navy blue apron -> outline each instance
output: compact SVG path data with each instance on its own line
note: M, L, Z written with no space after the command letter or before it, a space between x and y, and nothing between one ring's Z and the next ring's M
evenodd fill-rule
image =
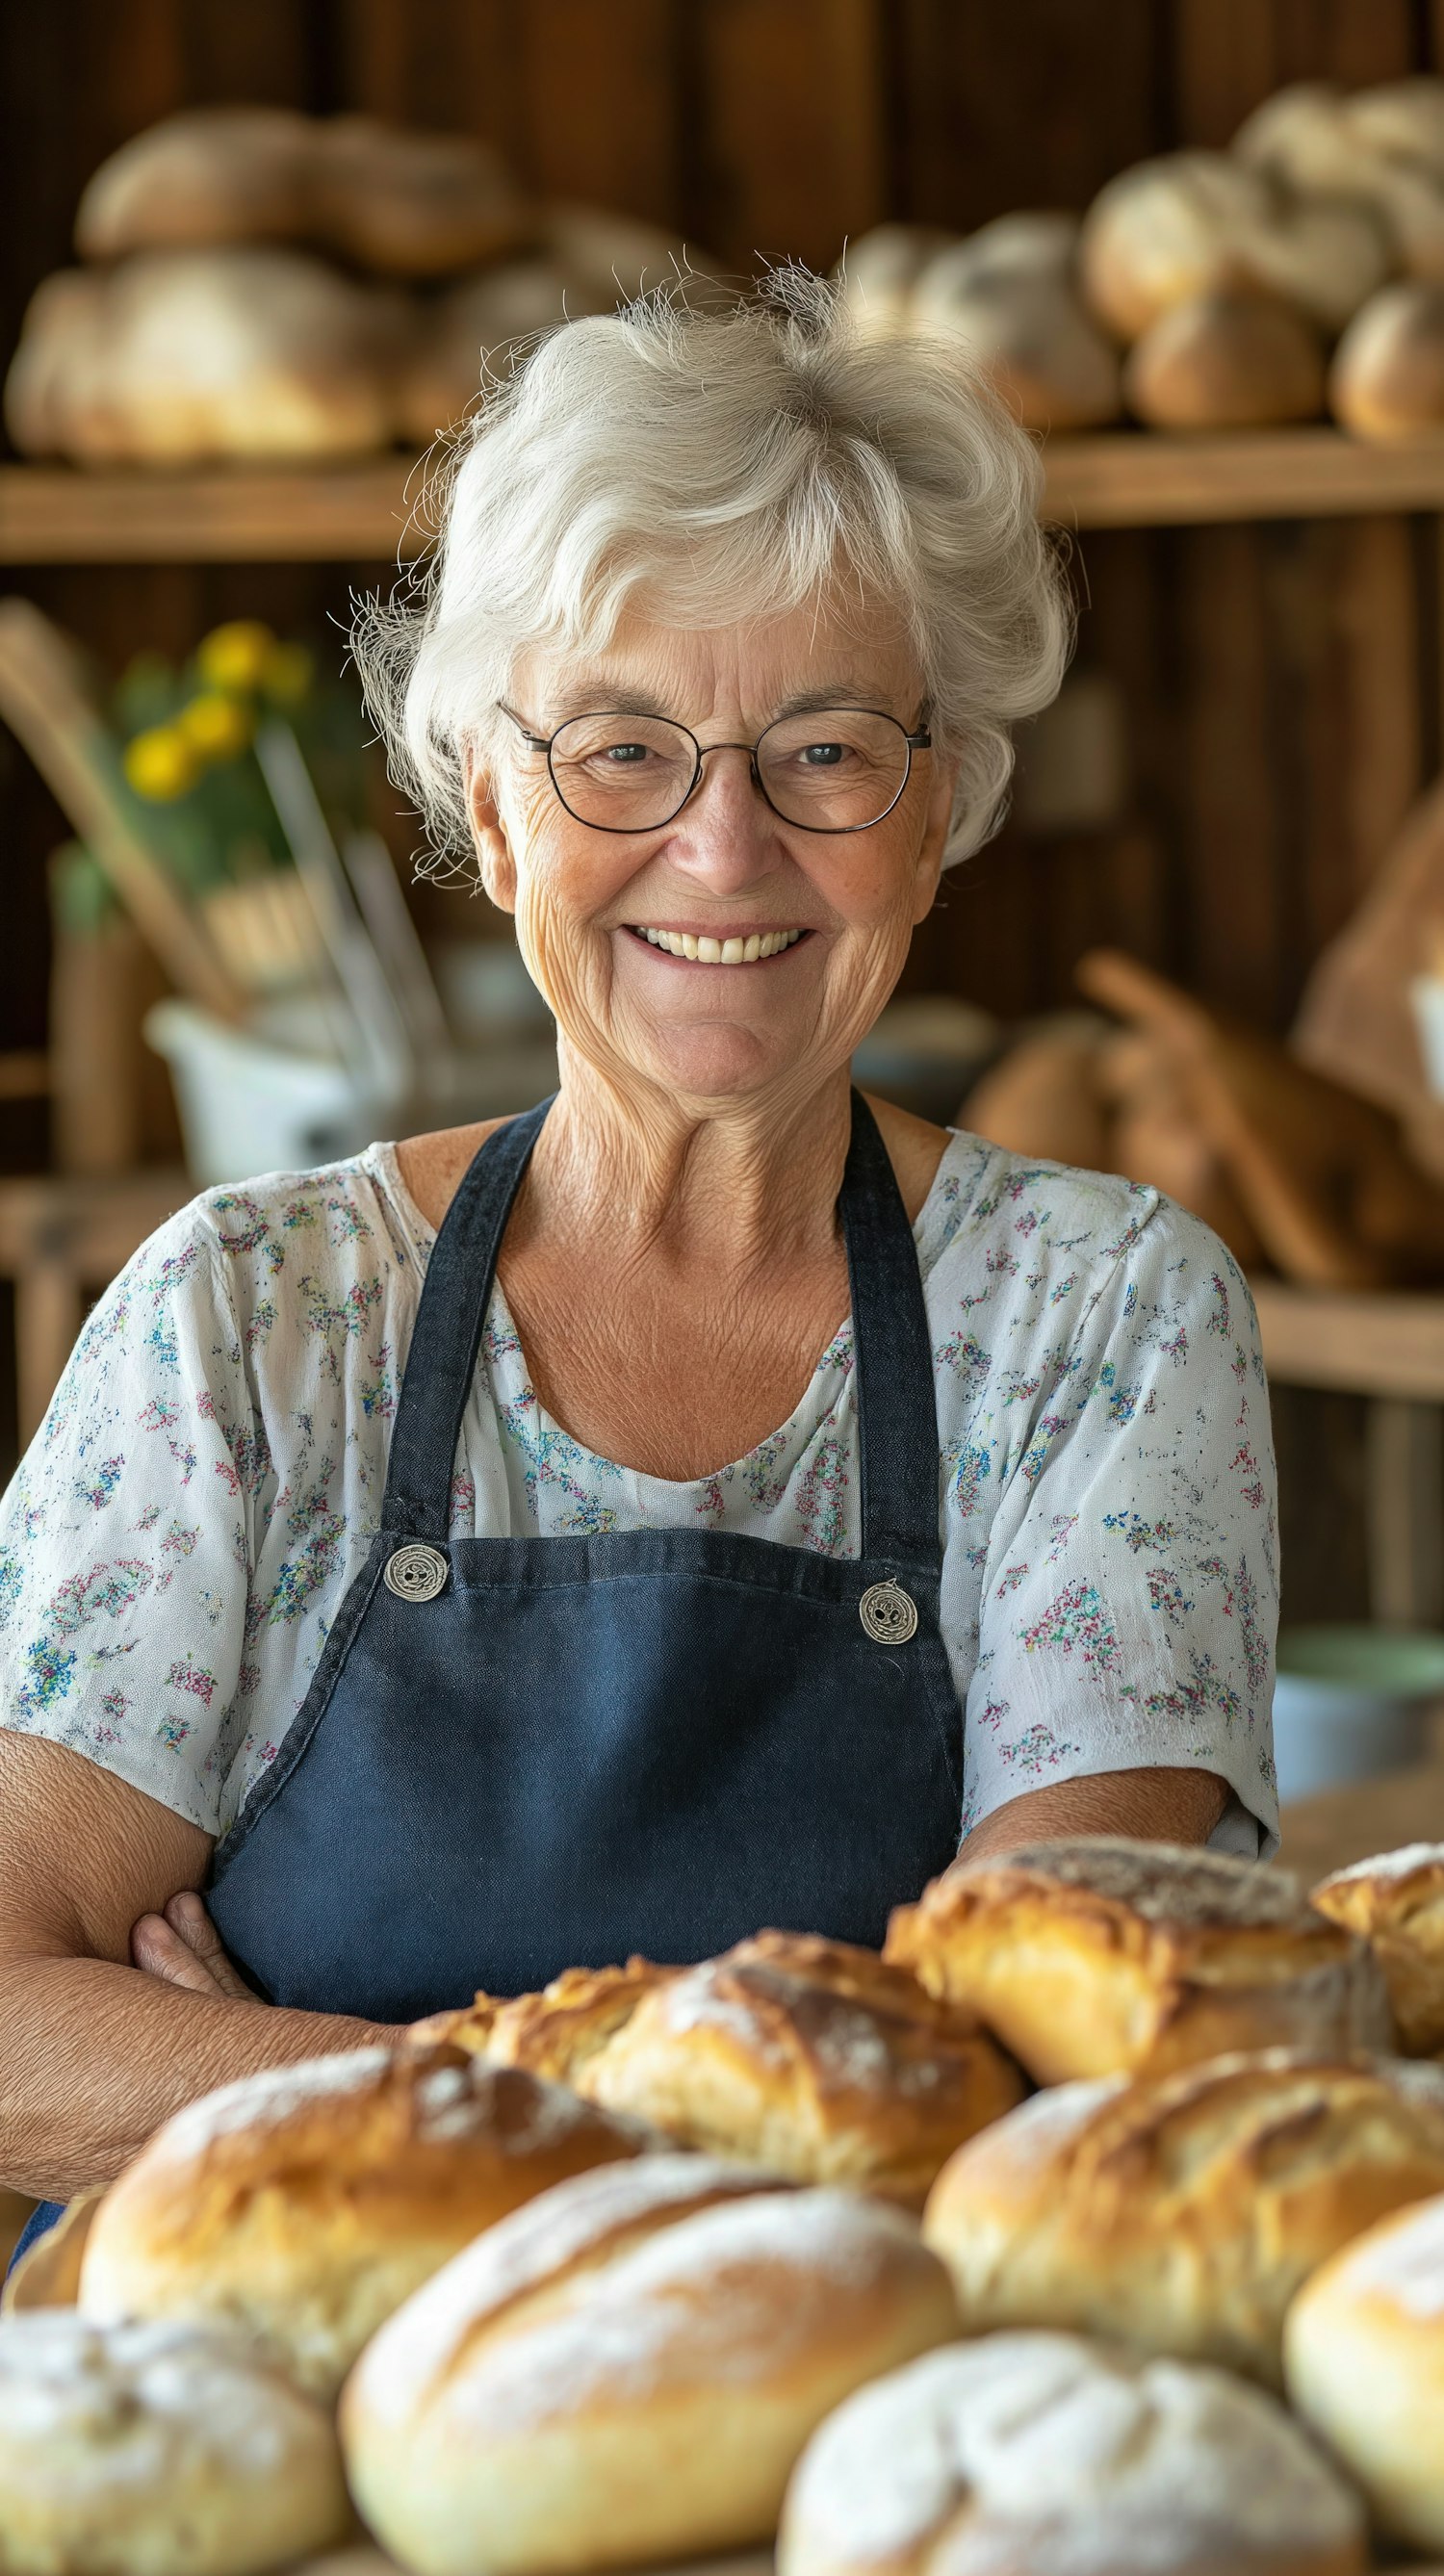
M472 1996L535 1989L570 1964L600 1966L638 1952L668 1963L700 1960L767 1924L880 1946L889 1914L955 1856L961 1812L962 1712L939 1629L939 1460L931 1344L912 1231L876 1121L857 1092L840 1199L855 1335L862 1553L846 1560L740 1533L678 1528L539 1538L449 1537L455 1456L506 1222L549 1103L495 1131L456 1192L430 1257L393 1431L380 1529L337 1617L301 1713L214 1856L207 1902L226 1948L269 2001L396 2024Z

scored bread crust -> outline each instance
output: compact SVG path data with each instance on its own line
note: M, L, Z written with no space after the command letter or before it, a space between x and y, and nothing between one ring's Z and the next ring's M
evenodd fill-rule
M1413 1844L1363 1860L1330 1875L1312 1890L1312 1901L1319 1911L1369 1943L1387 1984L1402 2046L1410 2055L1444 2054L1444 1842Z
M1064 2086L1038 2096L956 2154L935 2185L924 2218L924 2236L950 2266L966 2328L1044 2326L1122 2336L1150 2350L1220 2363L1278 2386L1283 2315L1303 2280L1342 2245L1395 2208L1444 2189L1444 2069L1392 2059L1328 2062L1296 2051L1232 2056L1157 2079L1107 2078Z
M854 2193L800 2190L706 2157L660 2156L565 2184L476 2241L398 2312L368 2347L344 2391L340 2425L354 2495L377 2538L419 2576L464 2576L484 2559L490 2576L540 2567L623 2566L669 2552L681 2557L769 2538L792 2463L815 2425L854 2387L954 2334L957 2320L946 2273L906 2217Z
M1290 2309L1285 2328L1285 2372L1290 2401L1362 2487L1383 2530L1432 2553L1444 2547L1444 2197L1399 2212L1354 2240L1310 2279Z
M361 2050L247 2078L197 2102L165 2124L102 2200L81 2258L81 2312L100 2321L125 2315L237 2321L284 2361L303 2386L331 2395L375 2326L464 2243L534 2195L594 2165L636 2157L659 2142L655 2133L516 2069L495 2068L448 2046Z
M582 2064L573 2080L598 2104L646 2118L684 2144L704 2151L741 2156L798 2180L853 2184L918 2207L948 2154L1023 2098L1025 2081L968 2010L928 1995L911 1975L862 1948L813 1936L768 1931L695 1968L655 1979L611 2038Z
M911 1970L930 1993L969 2005L1041 2084L1121 2071L1158 2073L1240 2049L1300 2047L1328 2052L1389 2046L1393 2030L1383 1978L1366 1945L1310 1907L1293 1875L1201 1850L1098 1836L1042 1843L979 1862L958 1861L891 1919L883 1956Z

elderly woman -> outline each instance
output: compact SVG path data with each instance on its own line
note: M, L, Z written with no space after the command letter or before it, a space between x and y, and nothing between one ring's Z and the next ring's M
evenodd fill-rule
M441 554L419 614L375 615L360 644L405 777L439 835L470 850L559 1026L560 1091L535 1112L205 1194L147 1244L96 1310L4 1509L0 2175L50 2198L111 2175L162 2117L226 2076L350 2044L430 2008L638 1951L685 1961L770 1922L868 1942L951 1856L1046 1833L1113 1830L1256 1851L1273 1840L1268 1724L1274 1569L1266 1402L1246 1289L1211 1235L1146 1189L1018 1159L851 1090L848 1061L895 987L944 869L988 832L1010 771L1009 726L1056 691L1068 628L1028 444L957 360L858 341L824 289L799 278L728 314L698 317L664 301L558 330L478 418L454 479Z

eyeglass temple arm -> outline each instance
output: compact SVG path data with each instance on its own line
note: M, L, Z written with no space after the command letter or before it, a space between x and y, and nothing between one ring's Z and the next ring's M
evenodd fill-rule
M528 746L550 752L551 738L540 736L529 729L522 718L502 701L495 701L496 707L517 729Z

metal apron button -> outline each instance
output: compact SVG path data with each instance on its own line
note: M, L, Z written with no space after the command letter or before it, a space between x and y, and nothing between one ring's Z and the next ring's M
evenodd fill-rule
M894 1581L889 1579L870 1586L860 1598L859 1613L864 1630L874 1641L887 1644L901 1644L915 1635L918 1625L918 1614L913 1599Z
M435 1599L446 1587L449 1571L447 1560L438 1550L424 1543L411 1543L398 1548L390 1557L384 1569L384 1585L398 1598L409 1603L424 1603Z

